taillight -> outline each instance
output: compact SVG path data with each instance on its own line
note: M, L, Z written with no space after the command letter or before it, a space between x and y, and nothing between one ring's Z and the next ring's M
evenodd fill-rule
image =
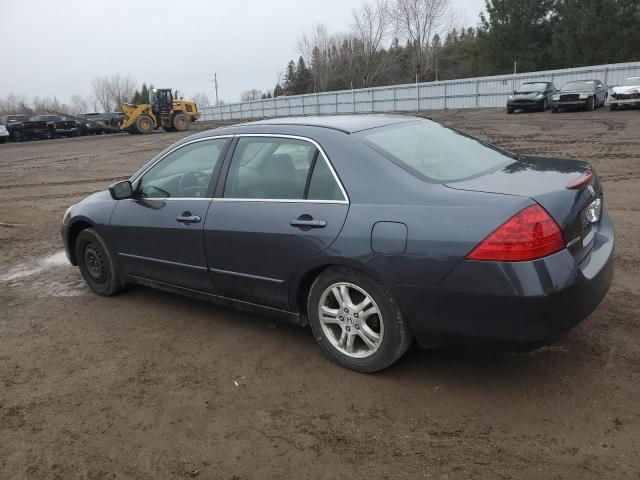
M480 243L466 258L470 260L505 261L505 262L534 260L558 252L564 248L564 240L560 228L550 215L540 206L536 204L525 208L505 222Z

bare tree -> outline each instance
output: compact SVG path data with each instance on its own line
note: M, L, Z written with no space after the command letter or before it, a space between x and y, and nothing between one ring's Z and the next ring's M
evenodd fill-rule
M198 93L197 93L192 96L192 100L195 102L198 107L205 107L210 105L210 102L208 97L205 92L200 92Z
M77 94L73 94L75 95L71 95L70 100L71 103L70 108L72 113L81 113L88 112L90 103L88 98L84 96Z
M106 76L94 78L92 84L93 94L101 108L105 112L111 111L115 108L118 108L121 103L126 103L130 102L136 90L135 81L129 76L123 76L119 74L114 74L109 77Z
M367 87L372 86L383 67L379 54L384 42L390 33L389 10L387 0L377 0L373 3L365 2L358 8L352 9L352 22L351 27L353 36L356 41L353 44L358 55L361 59L362 72L358 72L358 77L362 79L362 86Z
M109 78L108 85L111 97L116 106L118 106L122 103L127 103L131 101L136 89L136 83L134 79L129 76L123 76L116 73Z
M407 39L413 46L415 54L415 66L417 78L421 80L425 78L428 64L429 45L432 38L447 19L449 8L449 0L396 0L390 11L393 19L399 30L404 33Z
M109 86L109 81L107 77L97 77L93 79L92 84L93 95L97 103L103 112L108 112L113 110L113 102Z
M33 97L33 108L35 112L44 114L52 112L68 113L70 109L67 105L59 101L56 96L52 97Z
M338 63L333 60L334 53L338 51L341 36L330 34L324 24L317 24L313 26L310 36L304 33L298 38L298 49L307 65L311 67L312 78L315 92L319 92L326 91L331 79L338 67Z
M18 95L11 93L4 98L0 98L0 112L7 114L30 114L34 112L30 105L29 100L24 94Z
M240 96L241 101L244 102L256 100L258 100L262 97L263 93L263 92L255 88L242 92Z

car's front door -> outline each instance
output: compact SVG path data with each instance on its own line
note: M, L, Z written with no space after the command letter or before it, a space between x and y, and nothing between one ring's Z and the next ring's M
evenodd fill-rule
M110 240L123 274L208 293L212 290L205 259L203 239L203 225L211 200L211 185L217 176L229 138L201 139L184 145L170 152L140 176L134 185L135 191L134 198L119 201L111 217Z
M348 209L348 198L327 158L315 143L310 140L285 136L241 135L236 139L231 159L225 167L226 179L223 192L213 200L205 221L205 249L215 293L225 297L286 310L291 308L288 299L290 281L295 270L303 262L327 249L338 235L344 223Z

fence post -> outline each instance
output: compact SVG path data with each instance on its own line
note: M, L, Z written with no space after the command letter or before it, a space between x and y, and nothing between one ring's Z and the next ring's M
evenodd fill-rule
M290 117L291 115L291 104L290 97L287 97L288 114Z
M337 115L338 111L338 94L336 91L335 96L335 112Z
M355 94L354 90L353 89L351 90L352 96L352 103L353 113L356 113L356 109Z
M319 115L320 113L319 95L320 94L316 93L316 115Z
M393 111L397 111L397 104L396 93L396 89L395 87L391 87L391 88L393 95Z
M475 83L475 90L476 92L475 105L477 109L479 106L479 80L476 80Z
M448 87L447 89L448 83L444 83L444 109L447 109L447 101Z

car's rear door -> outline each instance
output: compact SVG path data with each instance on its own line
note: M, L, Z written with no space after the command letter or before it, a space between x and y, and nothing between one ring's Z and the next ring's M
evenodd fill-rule
M348 198L331 165L318 144L308 139L279 135L246 135L237 136L219 182L219 188L207 215L204 234L206 255L215 293L220 296L285 310L289 309L288 290L293 273L300 264L328 248L338 235L344 223L348 209Z
M110 241L122 270L127 275L208 293L212 290L205 259L203 239L203 225L211 200L212 186L218 174L229 138L202 139L185 144L170 152L144 172L135 183L136 198L119 201L111 217Z

